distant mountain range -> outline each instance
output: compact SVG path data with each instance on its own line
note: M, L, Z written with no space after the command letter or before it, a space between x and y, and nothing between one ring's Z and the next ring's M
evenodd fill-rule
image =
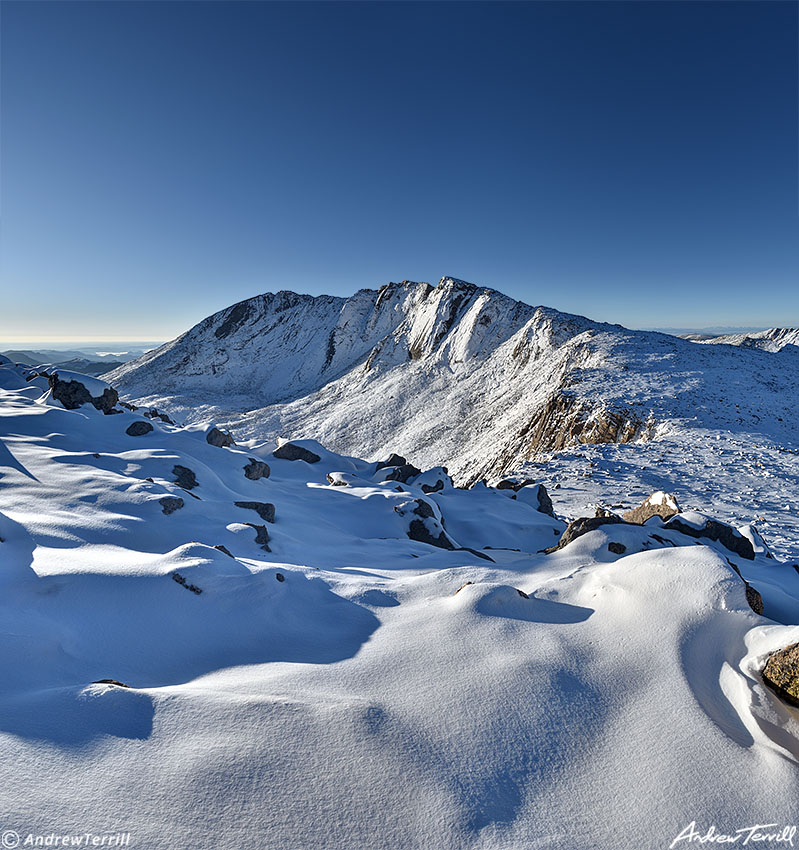
M637 331L519 302L492 290L445 276L437 286L407 281L358 292L348 298L303 295L285 291L255 296L208 317L178 338L105 375L128 398L165 409L183 421L212 420L233 430L235 438L313 437L335 451L375 458L396 450L422 466L444 463L463 482L502 475L543 452L581 443L629 442L692 426L759 432L766 428L776 438L799 442L793 410L799 389L799 351L787 347L778 358L753 346L705 345L656 332ZM774 331L762 339L790 341L790 332Z

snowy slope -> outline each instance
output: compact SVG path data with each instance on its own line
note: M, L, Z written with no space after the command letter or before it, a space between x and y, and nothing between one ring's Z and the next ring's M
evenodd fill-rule
M445 277L438 286L407 282L359 292L348 299L304 296L285 292L253 298L208 318L179 338L106 376L131 400L165 409L181 422L213 420L233 430L236 439L316 438L335 451L375 458L396 450L420 465L446 464L459 482L498 477L545 452L577 444L640 441L690 426L765 434L771 439L799 445L799 432L793 410L799 387L799 350L786 347L778 359L750 348L701 345L664 334L634 331L514 301L499 293Z
M107 416L89 405L65 411L40 377L28 382L20 369L0 367L0 744L2 829L28 834L131 832L130 847L354 850L392 848L529 848L620 850L667 847L690 822L728 832L754 824L791 824L799 820L799 714L764 687L759 673L769 652L798 640L799 574L780 559L738 557L722 546L654 526L604 525L550 555L538 551L556 542L566 523L540 512L524 490L453 489L439 469L401 482L387 469L307 443L298 446L312 462L276 458L274 443L224 449L208 443L208 427L180 428L127 411ZM763 594L765 618L752 612L734 567ZM433 537L445 529L451 550L408 537L415 520ZM545 469L557 513L564 512L567 476L558 469L558 490Z

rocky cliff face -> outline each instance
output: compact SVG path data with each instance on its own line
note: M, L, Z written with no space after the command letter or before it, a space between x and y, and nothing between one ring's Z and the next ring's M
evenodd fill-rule
M702 345L661 334L634 331L518 302L496 291L446 277L436 286L408 281L359 292L348 299L281 292L248 299L211 316L174 341L106 376L128 397L164 409L183 420L214 419L238 438L311 437L340 452L379 457L394 449L422 466L446 464L461 483L506 474L521 462L545 452L580 443L623 442L649 438L663 429L694 423L710 427L755 428L767 417L777 432L794 433L791 399L796 397L799 358L788 351L778 359L758 350Z

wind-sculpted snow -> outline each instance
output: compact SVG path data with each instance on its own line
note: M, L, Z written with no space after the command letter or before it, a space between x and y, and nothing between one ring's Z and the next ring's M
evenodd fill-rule
M754 824L793 824L799 819L799 713L762 684L766 655L798 640L799 574L784 559L787 531L773 557L752 523L761 506L740 501L735 519L755 558L741 557L716 538L686 535L656 516L643 525L605 523L547 555L573 517L593 515L593 506L577 503L582 467L569 474L561 454L535 470L536 483L457 490L441 467L417 474L401 457L381 456L386 465L341 455L312 440L293 440L275 456L275 442L226 447L209 444L210 422L182 428L129 410L106 414L89 403L69 411L53 398L47 379L0 365L0 802L4 829L27 834L131 832L131 848L234 847L243 850L429 848L527 848L619 850L666 847L691 823L729 833ZM708 509L697 492L679 495L682 522L701 532ZM762 595L765 617L753 613L743 578ZM542 483L550 489L555 517L542 512ZM151 432L129 427L150 421ZM257 540L268 532L268 552Z
M377 458L394 449L418 465L446 464L458 483L501 477L542 453L575 445L638 442L693 428L726 429L799 445L794 403L799 393L799 351L788 344L776 358L755 347L702 345L665 334L635 331L517 302L495 291L445 277L435 288L423 283L390 284L379 290L361 290L349 299L307 296L284 292L259 296L213 315L173 342L112 372L109 377L127 398L168 410L178 421L214 420L232 431L238 441L284 436L313 438L336 451Z

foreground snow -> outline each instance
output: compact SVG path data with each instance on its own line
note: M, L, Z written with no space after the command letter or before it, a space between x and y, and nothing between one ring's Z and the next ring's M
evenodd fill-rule
M372 464L301 443L319 462L275 459L274 444L223 449L207 443L207 428L177 428L153 419L153 431L134 438L125 431L144 417L130 412L104 416L89 405L68 412L52 399L42 378L27 383L19 370L0 367L0 585L2 809L5 827L21 834L129 831L131 847L340 848L666 848L690 822L728 832L752 825L798 821L799 714L766 690L759 675L768 652L798 640L799 574L779 557L748 559L652 524L602 526L548 556L538 551L558 541L566 523L541 512L525 491L432 489L442 471L400 483ZM535 475L552 488L555 513L579 514L562 455ZM409 523L422 516L431 537L445 529L452 551L408 538ZM753 613L732 564L763 594L766 618ZM198 484L189 492L174 483L176 465L193 471ZM236 501L275 505L274 524ZM254 460L269 463L270 477L245 477ZM109 678L130 686L92 683Z

